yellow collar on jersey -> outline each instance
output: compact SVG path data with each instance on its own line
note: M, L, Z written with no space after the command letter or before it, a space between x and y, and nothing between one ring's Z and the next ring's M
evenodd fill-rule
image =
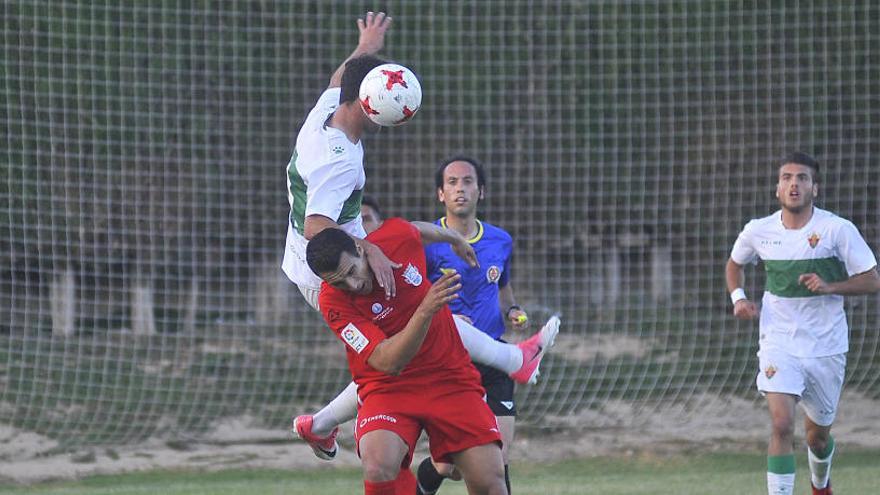
M473 244L479 241L482 237L484 233L484 228L482 224L479 219L476 219L478 229L476 234L471 238L466 240L468 243ZM441 226L445 229L448 228L445 216L440 219Z

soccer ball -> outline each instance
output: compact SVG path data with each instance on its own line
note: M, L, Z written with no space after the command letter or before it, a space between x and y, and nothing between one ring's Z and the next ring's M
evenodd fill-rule
M364 78L360 86L359 95L361 107L370 120L381 126L395 126L408 122L421 106L422 92L420 84L415 74L406 67L396 64L383 64L372 69Z

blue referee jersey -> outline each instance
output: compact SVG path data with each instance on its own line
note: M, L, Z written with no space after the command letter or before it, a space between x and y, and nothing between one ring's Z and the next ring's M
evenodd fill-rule
M461 314L470 318L475 326L495 339L499 339L505 331L504 319L499 304L499 288L507 286L509 279L509 268L513 244L511 236L504 230L488 223L477 220L478 230L476 235L468 241L474 249L480 266L476 268L469 267L465 261L458 257L447 243L436 243L426 246L427 272L429 279L433 282L440 278L445 270L454 269L460 274L462 287L458 298L449 303L452 314ZM445 216L434 223L447 229Z

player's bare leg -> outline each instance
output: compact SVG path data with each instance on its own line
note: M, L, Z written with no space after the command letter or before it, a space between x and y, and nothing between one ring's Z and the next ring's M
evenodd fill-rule
M453 454L453 458L456 468L460 471L468 489L469 494L490 495L509 495L505 485L503 463L501 449L496 442L475 447Z
M429 457L424 459L418 468L418 474L419 486L416 495L432 495L438 492L443 480L447 478L456 481L462 478L461 474L453 464L437 462ZM497 421L502 441L502 458L504 465L504 478L507 491L511 492L509 477L509 447L515 439L515 416L495 416Z
M363 472L365 495L394 494L398 492L396 487L398 483L408 481L411 476L406 480L397 481L401 474L401 463L408 451L408 446L396 433L386 430L376 430L365 433L359 440L358 447L360 454Z
M794 422L795 415L796 397L789 394L767 392L766 398L771 419L772 430L768 448L767 486L769 495L789 495L793 493L795 474L795 464L793 452Z

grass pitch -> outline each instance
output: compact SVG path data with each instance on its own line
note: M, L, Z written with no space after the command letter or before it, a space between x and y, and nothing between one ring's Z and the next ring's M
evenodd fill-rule
M714 453L671 457L651 456L581 459L551 464L514 465L512 469L513 492L518 495L650 494L737 495L766 495L765 474L766 458L759 454L726 454ZM274 495L349 494L363 493L360 472L352 469L328 469L312 471L234 470L218 472L155 472L110 476L97 476L74 482L48 483L29 486L0 485L0 494L55 495L232 495L259 494ZM880 457L880 451L841 452L836 456L833 472L835 490L843 493L874 494L877 481L877 461ZM803 455L799 455L796 494L809 494L809 472ZM446 482L440 492L444 495L463 495L467 492L461 482Z

